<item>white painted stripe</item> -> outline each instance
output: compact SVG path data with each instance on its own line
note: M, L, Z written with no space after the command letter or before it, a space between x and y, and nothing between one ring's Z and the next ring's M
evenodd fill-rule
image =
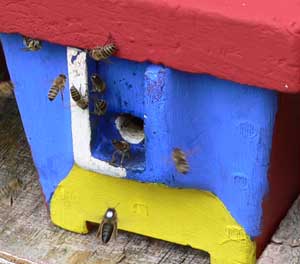
M112 166L105 162L92 157L90 148L91 132L88 109L83 110L79 107L76 104L72 99L70 99L72 131L73 144L74 160L77 165L85 169L99 173L117 177L126 177L126 169ZM88 75L86 59L86 52L68 46L67 51L68 72L69 80L69 87L73 85L84 94L88 87Z

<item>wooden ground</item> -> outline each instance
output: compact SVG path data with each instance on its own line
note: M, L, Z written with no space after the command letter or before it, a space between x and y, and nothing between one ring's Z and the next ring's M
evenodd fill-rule
M21 264L33 263L62 264L93 264L140 263L209 264L209 258L207 253L174 244L120 231L117 241L104 246L95 238L95 228L89 235L83 235L71 233L54 226L50 223L47 210L43 201L36 173L14 99L0 97L0 186L4 185L18 174L24 183L24 189L20 190L13 206L9 206L9 201L5 198L0 200L0 264L16 263ZM300 264L300 198L294 206L276 234L258 264Z
M281 224L276 232L273 236L271 242L267 247L258 262L258 264L300 264L300 197L298 197L294 204Z

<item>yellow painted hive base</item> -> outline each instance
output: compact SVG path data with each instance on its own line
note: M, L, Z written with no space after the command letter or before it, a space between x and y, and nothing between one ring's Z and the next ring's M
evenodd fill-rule
M147 184L129 180L116 178L98 174L74 166L67 177L59 184L52 198L50 206L52 220L54 224L71 231L81 233L88 233L86 221L100 223L107 208L117 206L118 221L118 228L124 230L176 243L207 251L211 257L211 264L255 264L255 244L230 214L221 201L215 196L209 192L189 189L176 189L157 184Z

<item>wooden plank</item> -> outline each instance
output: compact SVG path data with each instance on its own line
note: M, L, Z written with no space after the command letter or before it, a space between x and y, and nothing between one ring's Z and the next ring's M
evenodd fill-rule
M21 124L15 103L12 99L0 99L0 172L7 171L11 178L18 174L24 182L25 189L19 192L12 208L6 200L0 200L0 254L0 264L2 258L9 262L26 264L19 259L23 259L37 263L73 264L80 263L94 264L125 263L158 263L209 264L209 257L207 253L187 247L175 245L170 243L120 231L117 241L113 241L106 245L101 245L100 241L95 238L96 231L95 226L91 228L91 234L85 235L71 233L54 226L49 219L48 212L45 206L38 181L36 172L32 162L30 152ZM14 256L10 259L7 254Z
M285 218L281 223L278 230L273 236L271 242L267 247L258 262L258 264L270 264L268 263L277 264L284 264L282 263L291 264L300 264L300 196L299 196Z
M68 106L69 100L69 92L67 88L63 90L64 103L59 96L52 103L48 100L47 95L54 79L60 74L67 74L66 48L48 43L43 43L43 49L37 53L31 52L25 52L18 47L22 44L22 38L17 36L10 36L10 38L6 38L1 35L1 39L6 58L6 62L9 69L11 79L16 87L14 92L22 118L23 125L30 143L32 154L40 179L46 199L49 201L51 194L57 185L71 169L74 162L73 158L70 110ZM68 88L68 78L66 85ZM26 67L23 66L26 61Z

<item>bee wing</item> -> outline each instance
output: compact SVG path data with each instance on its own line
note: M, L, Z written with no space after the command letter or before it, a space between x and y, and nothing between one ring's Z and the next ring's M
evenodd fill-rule
M62 100L64 102L63 89L60 91Z
M20 50L27 51L29 52L31 50L28 48L20 48Z
M187 150L186 155L186 157L189 157L198 153L199 151L199 146L195 146Z
M102 220L99 226L98 230L96 234L96 238L99 238L101 236L103 228L104 222L103 220Z
M104 44L105 45L112 43L115 43L115 40L112 35L110 31L109 33L106 41Z
M172 156L166 156L162 157L161 161L162 163L160 164L167 166L169 166L173 164L173 161Z
M66 104L65 105L65 101L63 101L63 108L70 109L74 107L80 107L78 106L77 106L76 102L73 104L70 103Z
M68 105L64 104L63 103L63 108L70 109L71 107L75 107L75 105L67 104Z
M114 236L115 241L117 239L118 231L117 227L117 223L115 223L114 226L113 234Z

